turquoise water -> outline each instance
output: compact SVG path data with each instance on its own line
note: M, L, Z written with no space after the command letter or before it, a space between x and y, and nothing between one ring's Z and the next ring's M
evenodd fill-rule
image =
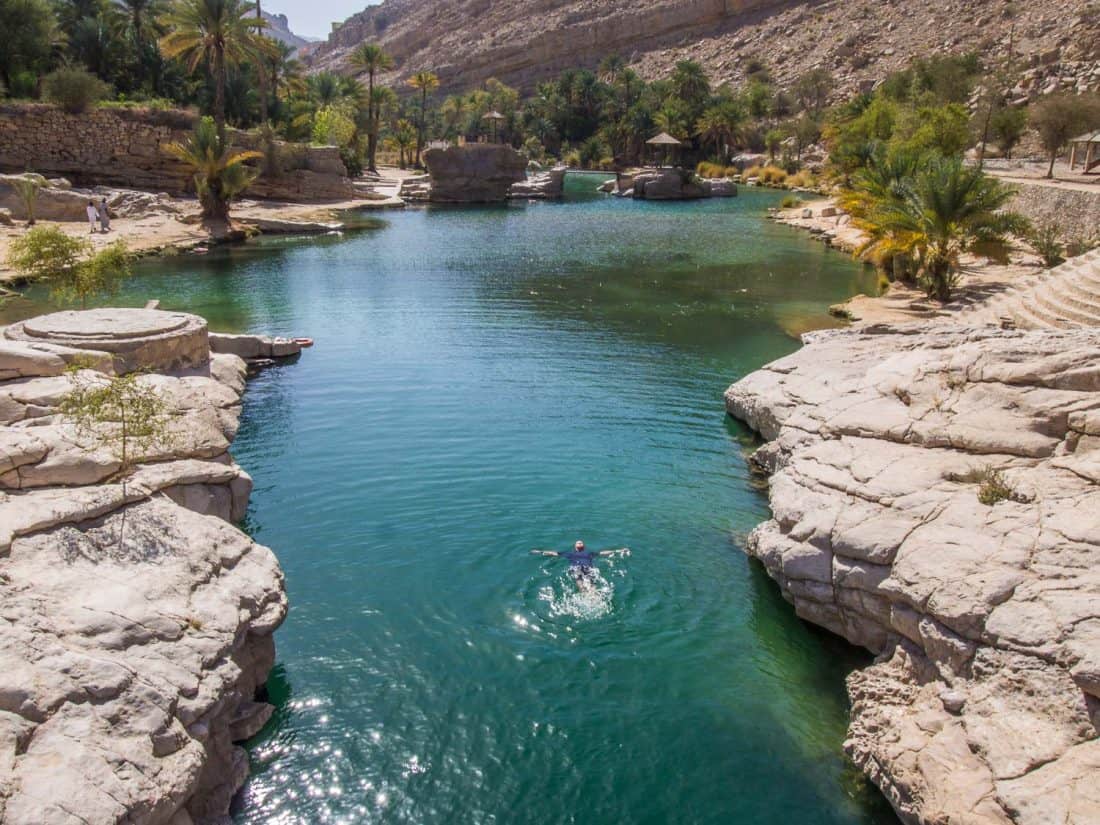
M567 203L390 213L382 227L338 238L265 243L145 265L121 301L137 304L150 297L209 316L215 328L309 335L318 343L297 362L265 371L250 384L235 454L256 480L247 528L279 553L293 609L277 636L278 664L269 687L278 712L250 748L254 771L234 813L237 823L786 823L844 825L897 822L882 801L846 763L840 750L847 718L842 677L865 659L842 643L797 621L771 581L739 551L740 537L767 516L766 497L744 465L753 438L723 414L721 394L732 380L798 346L791 333L827 324L826 305L873 286L873 276L795 232L760 219L775 194L748 190L738 200L658 205L579 196ZM630 546L630 558L603 563L596 591L578 597L560 561L529 556L531 547L564 548L579 537L595 548Z

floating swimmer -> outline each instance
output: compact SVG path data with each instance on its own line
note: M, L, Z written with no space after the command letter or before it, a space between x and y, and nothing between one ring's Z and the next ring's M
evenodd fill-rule
M569 563L568 573L579 590L591 590L595 588L596 569L594 565L597 558L602 557L629 556L631 551L627 548L623 548L611 550L593 551L586 550L585 546L583 541L578 540L571 551L563 552L548 550L534 549L530 551L532 555L536 555L565 558Z

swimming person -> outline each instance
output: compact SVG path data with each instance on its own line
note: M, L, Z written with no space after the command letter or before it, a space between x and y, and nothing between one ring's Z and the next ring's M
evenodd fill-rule
M534 549L530 551L532 555L538 555L565 558L569 563L569 574L579 589L592 589L596 571L594 564L597 557L627 556L630 552L628 548L623 548L611 550L591 551L586 549L583 541L578 540L571 551L561 552L553 550L546 550Z

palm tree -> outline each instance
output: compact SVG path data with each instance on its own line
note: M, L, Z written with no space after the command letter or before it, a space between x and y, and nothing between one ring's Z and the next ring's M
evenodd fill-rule
M144 80L146 41L145 37L147 20L156 17L160 9L160 0L122 0L129 13L130 18L129 25L135 49L135 65L137 69L139 82Z
M599 75L609 84L614 85L619 75L626 66L625 60L619 54L610 54L603 58L599 64L598 69Z
M414 165L419 166L421 153L424 141L424 135L426 124L426 107L428 94L439 87L439 77L431 71L421 71L412 76L408 82L410 86L421 92L420 115L417 130L416 151Z
M368 171L377 172L376 163L377 144L380 124L380 108L376 108L374 102L375 75L392 67L394 62L391 56L378 44L364 43L353 52L349 60L353 67L368 73L368 88L367 92L368 108Z
M722 155L725 147L730 146L736 138L742 119L741 112L732 101L726 101L707 108L696 123L696 134L699 138L702 146L713 145L716 155Z
M941 301L948 301L958 278L958 261L961 254L979 244L986 248L1007 247L1007 233L1023 234L1029 225L1019 214L1001 211L1014 194L1014 190L977 169L966 166L960 158L934 155L926 160L915 176L896 182L889 193L873 202L860 222L869 231L869 239L856 254L907 255L916 263L918 278L929 296Z
M259 170L246 166L245 161L264 157L261 152L253 151L233 152L219 134L215 123L210 117L204 117L197 123L191 136L186 142L169 144L166 149L169 154L193 169L197 193L202 207L204 219L229 222L229 206L233 198L246 189L258 176Z
M225 143L225 93L229 69L250 60L273 55L269 40L256 35L267 23L250 16L255 7L252 3L241 0L178 0L163 22L171 29L159 42L166 57L182 59L190 72L194 72L204 62L213 76L215 91L213 113L219 140Z
M413 148L418 142L418 133L415 126L406 119L401 119L397 123L393 133L393 142L400 151L399 162L400 168L405 169L407 165L406 159L412 155Z

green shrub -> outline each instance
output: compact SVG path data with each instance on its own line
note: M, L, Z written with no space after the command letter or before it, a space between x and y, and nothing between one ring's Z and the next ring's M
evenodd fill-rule
M70 237L55 226L33 228L11 242L7 263L26 280L43 280L49 285L52 299L64 301L79 301L84 307L88 298L97 294L115 294L123 280L131 274L132 255L123 241L116 241L96 253L87 239Z
M793 195L789 195L784 197L779 206L784 209L791 209L796 208L802 204L801 199Z
M979 476L979 485L978 498L981 503L990 506L1002 501L1014 499L1014 492L1005 479L1001 471L991 468L986 468Z
M354 121L338 108L334 106L325 106L318 110L314 117L312 129L312 139L314 143L342 147L347 146L354 136L356 127Z
M76 266L81 259L89 253L91 246L87 240L71 237L55 226L34 227L11 242L7 259L9 266L28 282L59 277Z
M1069 240L1066 245L1065 252L1066 256L1070 258L1085 254L1093 249L1100 248L1100 235L1095 235L1085 238L1077 238Z
M24 99L29 99L37 97L38 87L38 77L35 73L28 71L21 71L15 73L10 77L8 93L11 98Z
M1029 234L1028 241L1042 260L1045 267L1050 268L1063 263L1065 259L1063 255L1064 247L1060 239L1060 228L1056 223L1050 222L1038 226Z
M105 97L108 91L108 86L91 73L77 68L63 68L53 71L43 79L43 88L46 99L58 105L70 114L82 113Z

